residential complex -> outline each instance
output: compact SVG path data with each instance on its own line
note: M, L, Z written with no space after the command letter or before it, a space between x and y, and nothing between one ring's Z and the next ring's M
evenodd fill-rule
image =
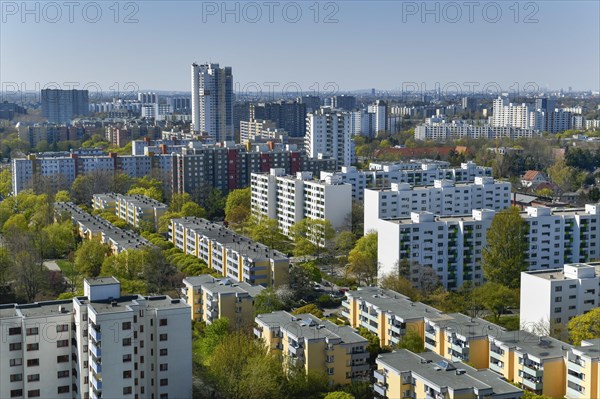
M251 327L254 322L254 299L265 287L258 285L253 285L243 282L236 282L229 278L216 278L210 275L188 276L183 281L182 296L192 310L192 320L204 322L210 324L220 318L227 318L233 328L244 328Z
M412 303L405 297L393 291L370 287L364 287L354 291L348 291L343 306L351 326L356 328L368 325L370 330L379 336L382 346L401 339L409 330L419 335L427 352L417 356L406 352L401 356L393 353L381 355L378 360L379 369L375 374L376 384L374 389L385 397L398 398L398 392L424 392L425 388L406 378L403 384L398 378L407 372L415 373L428 380L417 371L422 367L431 367L441 375L443 370L435 370L436 365L424 366L428 361L419 361L419 357L431 360L443 369L441 362L451 363L461 361L479 370L490 369L484 383L488 384L500 377L516 384L521 388L555 398L598 398L599 341L584 342L579 348L549 337L540 337L525 331L508 331L499 326L481 319L466 316L458 313L446 314L419 303ZM440 388L451 386L443 375L438 378L431 375L428 385L432 397L441 393ZM471 367L454 365L458 369L466 369L465 374L471 372ZM394 365L395 359L402 359L403 366ZM453 397L454 393L449 389L443 397ZM464 397L479 397L471 392ZM411 378L420 379L411 374ZM405 397L416 397L412 394Z
M152 245L146 239L128 230L123 230L116 227L106 220L100 217L91 215L72 203L68 202L64 203L59 202L54 204L55 212L55 219L60 220L65 217L70 218L80 237L90 240L94 239L102 243L110 246L112 253L117 254L130 249L137 249Z
M193 62L191 69L191 90L192 126L194 131L209 135L219 141L233 140L233 79L231 67L221 67L217 64L212 63L199 65Z
M491 139L508 138L513 139L538 137L542 137L542 132L531 128L523 128L507 126L474 125L457 121L448 122L443 121L441 122L432 122L419 125L415 127L415 139L424 141L428 140L443 141L454 139L466 138L481 139Z
M285 169L274 168L267 174L261 174L253 173L251 177L251 205L253 214L259 217L267 217L277 220L280 228L284 234L289 235L291 226L305 218L329 220L335 229L342 229L346 227L348 217L351 212L351 185L343 183L339 176L330 176L322 180L313 180L312 172L299 172L294 176L286 175Z
M380 265L378 274L380 277L397 271L397 262L405 258L412 264L432 267L437 273L446 288L455 288L461 286L465 281L482 282L481 262L483 249L486 245L486 235L496 211L476 208L470 216L438 216L429 212L412 212L410 218L404 218L385 220L379 218L374 228L378 233L378 261ZM574 263L587 262L600 256L600 218L598 204L589 204L582 208L565 208L529 207L520 214L527 225L527 258L528 270L547 270L559 267L566 263Z
M506 381L500 376L489 370L478 370L464 363L450 361L435 353L429 352L416 354L404 349L379 355L376 361L378 369L374 372L375 378L374 390L378 397L387 399L406 398L445 398L449 399L470 398L517 399L523 396L522 390Z
M333 110L327 107L321 107L320 109L306 115L306 127L305 146L308 156L312 158L326 157L330 157L336 160L340 166L348 166L353 163L354 153L354 148L352 138L352 133L350 127L350 117L349 113L341 111Z
M405 217L409 217L412 212L426 211L439 215L463 215L468 214L474 209L484 209L501 210L511 206L511 182L496 181L490 177L475 177L474 183L456 183L451 180L436 180L432 186L419 186L413 187L408 183L392 183L391 188L371 189L365 189L364 212L364 233L376 228L378 219L393 219Z
M565 324L574 317L583 314L600 306L600 263L571 263L559 268L547 270L530 271L521 273L520 316L521 329L532 331L543 329L550 331L553 326Z
M450 167L449 163L444 161L420 160L411 160L411 161L387 163L383 162L370 162L368 170L359 170L353 166L342 166L341 170L334 172L322 171L320 175L322 180L331 175L341 176L343 182L352 184L352 198L357 201L364 202L364 192L366 188L389 188L392 183L408 183L414 186L429 186L434 185L435 181L444 179L454 181L458 183L474 182L476 177L492 177L492 168L479 166L472 162L462 163L460 167Z
M169 237L175 246L184 252L196 256L202 260L214 271L237 282L245 282L252 285L262 285L266 287L277 287L288 282L289 270L289 260L285 255L262 244L253 241L244 236L239 235L221 225L203 219L192 217L172 219L169 228Z
M93 208L99 210L113 212L122 220L135 227L140 227L140 224L148 224L156 229L158 228L159 219L164 215L168 208L166 204L160 202L146 196L137 194L135 195L125 195L109 193L93 195Z
M186 192L192 194L204 191L211 187L218 188L224 195L231 190L250 186L251 173L267 172L272 168L284 168L287 173L295 173L301 171L310 171L316 174L321 170L334 170L338 167L336 161L332 159L314 159L307 157L305 153L296 149L294 145L279 145L271 146L264 144L246 147L225 142L223 146L206 146L183 149L181 154L172 154L171 182L173 192L181 193Z
M3 334L0 350L2 362L0 377L0 398L30 398L37 397L68 398L141 398L145 397L164 398L189 398L192 394L192 346L190 308L185 302L165 296L146 297L139 295L121 296L119 281L111 277L84 279L84 295L70 300L0 305L0 324Z
M300 367L307 371L326 373L331 384L348 384L354 381L361 381L368 380L370 367L367 361L369 353L366 349L369 343L367 339L358 334L353 328L346 326L339 326L326 320L322 320L310 314L293 315L283 310L270 313L258 315L255 320L256 324L254 331L256 337L263 340L269 351L281 354L285 368L292 366Z

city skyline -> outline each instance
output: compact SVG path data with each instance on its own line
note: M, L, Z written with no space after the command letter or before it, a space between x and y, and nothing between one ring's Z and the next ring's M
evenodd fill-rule
M38 4L26 10L20 3L4 1L0 45L0 78L4 92L17 84L21 91L37 90L54 82L65 89L71 81L75 89L94 84L104 92L114 91L155 90L189 91L189 65L193 62L215 62L235 68L234 91L291 92L326 95L344 91L376 89L409 91L450 90L458 85L462 92L481 91L484 86L494 84L504 91L526 91L531 87L570 90L597 90L600 86L599 68L600 27L597 20L600 4L590 1L505 3L483 2L471 9L458 2L436 2L425 8L418 2L331 2L302 3L284 2L270 10L261 3L174 2L125 2L95 6L83 2L75 10L49 8ZM110 59L90 63L90 55L81 56L90 47L109 48ZM38 60L55 58L60 52L61 68L33 68ZM553 49L555 55L549 60L545 47ZM180 26L193 26L192 30L179 30ZM82 34L73 35L74 28ZM366 6L370 17L365 17Z

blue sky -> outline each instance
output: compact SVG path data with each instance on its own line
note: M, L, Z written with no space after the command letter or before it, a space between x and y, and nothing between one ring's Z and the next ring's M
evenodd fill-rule
M124 1L119 3L110 0L93 2L81 1L71 11L61 0L48 7L48 2L30 2L26 11L20 1L2 1L2 19L0 27L0 79L4 87L16 82L28 91L54 83L64 88L71 82L100 88L104 91L127 90L126 83L133 82L129 88L189 91L190 63L210 61L233 67L236 89L281 91L283 87L304 93L375 88L379 90L421 87L427 89L457 85L465 91L495 84L505 90L524 87L529 81L536 87L586 89L598 90L600 83L600 1L499 1L467 2L357 1L317 2L313 1L279 2Z

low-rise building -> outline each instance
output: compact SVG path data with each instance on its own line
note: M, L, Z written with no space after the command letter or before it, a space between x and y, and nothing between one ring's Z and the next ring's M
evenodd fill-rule
M582 340L581 346L573 347L566 357L567 377L567 384L565 397L571 399L596 399L600 398L600 339Z
M251 327L254 322L254 298L265 288L259 285L255 286L242 282L235 282L228 278L218 279L210 275L186 277L183 281L182 296L192 308L192 319L210 324L220 318L227 318L233 327L238 328Z
M342 384L347 384L357 380L368 380L370 367L367 361L369 354L367 350L368 340L357 333L353 328L346 326L339 326L326 320L322 320L310 314L292 315L284 310L270 313L258 315L255 320L256 324L254 331L256 337L263 340L269 351L282 354L285 369L290 366L302 367L308 373L309 371L326 373L331 385Z
M504 380L498 375L488 370L478 370L464 363L448 361L437 354L431 352L416 354L404 349L379 355L376 361L378 369L374 374L375 380L374 389L379 398L385 399L410 398L452 399L472 398L517 399L523 396L522 390Z
M520 319L521 329L531 331L545 330L550 331L556 326L564 325L575 316L586 313L600 305L600 263L575 263L565 265L558 269L521 272Z
M194 255L202 260L214 271L237 282L245 282L252 285L260 285L274 287L287 283L289 275L289 258L283 254L264 245L237 234L221 225L200 218L190 217L172 219L169 228L169 237L175 246L188 254Z

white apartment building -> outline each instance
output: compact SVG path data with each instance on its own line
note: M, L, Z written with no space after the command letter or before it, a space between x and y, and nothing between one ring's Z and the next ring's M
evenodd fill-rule
M386 132L389 130L388 123L388 108L386 102L382 100L378 100L373 104L369 105L367 108L368 113L373 114L374 118L374 132L373 136L380 132Z
M445 287L450 288L458 287L465 281L471 280L477 283L482 281L481 259L482 251L486 244L487 231L496 212L492 210L473 210L472 216L437 216L428 212L412 212L410 218L404 218L387 220L379 219L374 229L378 232L378 247L379 277L396 271L397 260L406 259L415 264L432 267L437 273ZM582 208L553 209L542 207L529 207L520 214L528 226L527 240L528 246L526 257L529 271L555 269L566 263L575 263L588 262L599 257L600 251L600 227L599 204L589 204Z
M452 289L459 287L466 281L481 283L483 279L483 273L480 264L483 249L486 244L485 234L490 225L495 213L491 210L472 210L472 216L439 217L429 212L412 212L410 218L390 220L379 219L378 223L375 229L378 233L378 277L381 278L391 273L397 273L397 262L402 259L407 259L411 264L431 267L438 275L442 284L447 288ZM410 278L415 282L419 280L417 267L410 271L416 274Z
M318 110L307 114L306 121L306 125L305 146L308 156L312 158L317 158L325 156L336 159L339 165L350 165L353 163L354 151L352 138L351 121L350 113L337 110L333 110L328 107L322 107Z
M169 237L175 247L204 261L209 268L236 282L245 282L252 285L262 285L266 287L276 287L288 283L289 269L289 258L279 251L273 250L265 245L255 242L244 236L239 235L221 225L200 218L190 217L172 219L169 228Z
M511 182L496 181L491 177L475 177L474 183L456 183L451 180L436 180L433 186L423 186L413 187L408 183L392 183L390 189L365 189L364 212L364 228L365 234L371 230L376 228L378 219L395 219L410 216L411 212L417 212L424 211L433 213L437 215L465 215L470 213L472 209L484 209L501 210L511 206Z
M444 122L436 123L422 124L415 127L415 139L424 141L428 140L443 141L450 139L470 138L477 139L483 138L488 139L510 138L513 139L538 137L542 135L542 131L531 128L522 128L511 126L497 126L483 125L479 126L453 121L449 123Z
M436 180L445 179L454 181L458 183L474 181L476 177L492 177L492 168L479 166L471 162L462 163L460 167L450 167L448 162L443 161L418 160L414 161L388 163L372 162L369 166L369 170L358 170L353 166L343 166L340 171L332 172L321 171L320 177L322 181L331 176L340 176L343 182L352 185L352 200L364 202L364 193L366 188L389 188L392 183L408 183L415 186L429 186L434 184Z
M255 139L255 137L261 137L263 130L270 129L277 129L277 125L273 122L268 120L251 120L249 121L240 121L240 142L243 144Z
M537 327L549 328L552 324L565 324L574 317L585 313L600 306L600 263L575 263L566 264L561 268L548 270L530 271L521 273L520 319L521 329L531 331L535 331Z
M341 177L334 175L328 176L323 180L313 180L312 172L299 172L294 176L285 176L283 169L271 169L270 174L252 174L251 194L252 212L259 217L264 216L278 220L279 227L284 234L289 235L291 226L305 218L329 220L336 230L346 228L346 219L351 212L352 206L352 185L343 183Z
M84 296L62 301L52 301L27 304L9 304L0 306L0 324L5 338L0 344L0 357L2 361L0 376L0 397L5 398L132 398L189 398L192 394L191 324L190 307L183 301L166 296L146 297L138 295L120 296L120 282L113 277L88 279L84 280Z

